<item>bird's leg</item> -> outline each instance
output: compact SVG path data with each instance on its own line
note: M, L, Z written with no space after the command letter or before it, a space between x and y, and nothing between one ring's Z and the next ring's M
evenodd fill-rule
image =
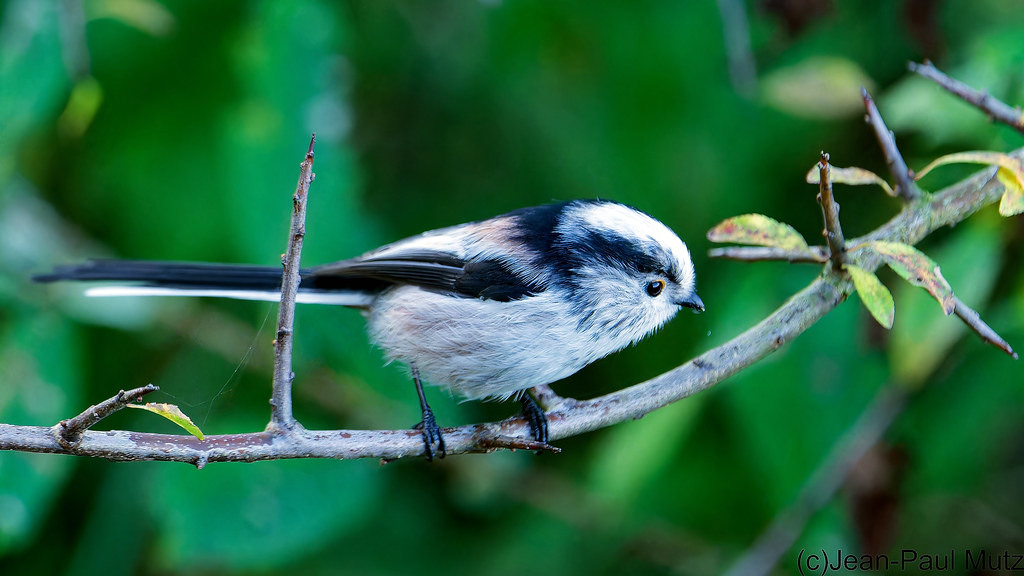
M444 458L446 453L446 448L440 427L437 424L434 415L427 402L419 375L418 367L411 366L412 374L421 406L422 420L414 428L422 431L423 438L425 445L425 453L427 461L432 461L435 454L433 447L436 441L440 458Z
M547 444L549 439L547 418L545 412L538 404L531 394L529 390L524 390L519 398L522 406L521 414L526 419L530 426L531 432L535 440L540 443Z

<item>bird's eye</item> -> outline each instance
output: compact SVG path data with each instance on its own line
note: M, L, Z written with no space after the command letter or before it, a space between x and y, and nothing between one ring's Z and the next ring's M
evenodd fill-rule
M662 292L665 286L665 282L662 280L655 280L647 283L646 287L646 291L649 296L654 297L659 296Z

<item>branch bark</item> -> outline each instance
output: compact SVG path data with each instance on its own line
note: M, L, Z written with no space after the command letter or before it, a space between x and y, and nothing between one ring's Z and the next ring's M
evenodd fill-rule
M708 253L709 257L753 262L758 261L783 261L791 263L824 263L828 261L828 252L825 248L818 246L811 246L811 252L785 250L774 247L756 246L733 246L709 249Z
M387 460L422 455L425 447L419 430L344 430L310 431L297 426L288 434L278 434L271 430L254 433L208 436L204 442L190 436L123 431L83 432L80 444L72 447L62 446L54 437L51 427L0 424L0 449L93 456L117 460L158 460L188 462L200 467L215 461L249 461L311 457L344 459L373 457ZM658 408L690 396L715 385L790 342L852 294L852 282L826 269L815 281L794 296L764 320L728 342L660 376L604 396L588 400L559 399L556 408L548 415L550 436L553 441L640 417ZM852 245L871 240L887 240L914 244L941 227L956 224L982 208L998 201L1003 191L993 169L986 169L934 195L927 195L906 204L900 213L870 234L849 241ZM444 429L449 454L484 452L511 447L504 439L529 438L529 423L517 416L503 421ZM879 259L868 250L847 255L850 263L872 271L880 265ZM1019 157L1024 156L1024 149L1014 152Z
M817 198L822 210L824 223L823 235L826 241L833 270L838 272L842 270L845 259L845 240L842 230L839 217L840 206L835 200L832 188L829 160L829 155L823 151L818 165L819 173L819 194Z
M894 188L897 196L905 202L912 202L922 195L896 144L894 135L886 126L872 98L866 89L862 88L862 96L866 110L866 121L871 127L875 134L881 148L891 174L896 184Z
M939 70L930 62L926 60L920 64L913 62L908 63L909 70L933 81L952 94L975 106L989 116L991 120L1000 122L1010 126L1024 134L1024 111L1019 107L1010 106L982 91L976 90L965 84L948 76Z
M114 396L98 404L91 406L75 417L60 421L55 428L55 437L61 445L70 448L75 446L80 442L83 433L104 418L122 409L130 403L139 400L146 395L160 389L151 383L145 386L127 391L121 390Z
M281 432L291 430L297 426L292 409L291 385L294 378L292 370L292 348L294 324L294 311L300 278L300 263L302 246L305 235L305 222L308 191L314 176L312 170L314 158L315 134L313 134L305 157L300 166L300 173L293 199L293 206L287 251L283 259L283 272L280 303L274 350L274 365L271 402L272 410L268 429L276 430Z

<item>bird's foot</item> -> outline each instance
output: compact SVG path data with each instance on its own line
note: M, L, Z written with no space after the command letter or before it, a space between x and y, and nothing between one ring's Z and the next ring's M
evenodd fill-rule
M423 411L423 420L413 428L421 431L425 447L425 455L427 461L432 461L437 454L439 458L444 458L446 454L446 447L442 432L436 421L432 411L429 408ZM434 448L435 443L437 447L436 452Z

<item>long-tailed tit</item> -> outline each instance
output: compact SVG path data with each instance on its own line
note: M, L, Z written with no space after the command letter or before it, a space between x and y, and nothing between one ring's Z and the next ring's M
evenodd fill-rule
M381 247L358 257L303 270L297 302L343 305L363 311L371 339L389 358L410 365L421 403L427 459L434 457L434 444L444 457L444 438L423 395L421 380L447 387L466 399L505 399L519 396L537 441L547 442L546 417L527 392L529 388L561 380L594 361L639 341L669 320L683 307L703 312L703 303L696 293L693 264L687 247L666 225L633 208L611 201L579 200L517 210L487 220L435 230ZM84 264L59 267L35 280L128 281L135 285L91 287L86 293L93 296L184 295L275 301L280 298L281 267L141 261L93 260Z

